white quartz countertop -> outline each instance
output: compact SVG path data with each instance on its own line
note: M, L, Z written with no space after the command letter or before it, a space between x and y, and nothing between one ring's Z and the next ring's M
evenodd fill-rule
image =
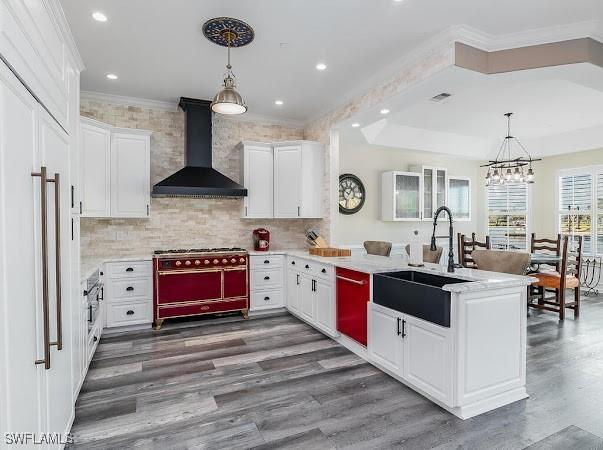
M424 267L417 267L409 266L401 256L394 256L388 257L369 255L354 255L346 257L322 257L311 255L307 252L297 250L284 252L289 255L316 261L325 264L370 274L392 272L407 270L434 274L468 281L465 283L456 283L444 285L442 289L447 291L460 293L520 286L527 286L538 280L525 276L485 271L464 268L456 269L454 273L448 273L446 266L426 263Z

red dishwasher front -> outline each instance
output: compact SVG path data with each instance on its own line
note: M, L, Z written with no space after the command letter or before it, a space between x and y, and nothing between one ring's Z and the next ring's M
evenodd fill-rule
M336 268L337 308L337 327L338 331L365 346L367 345L367 304L369 300L370 292L370 275L365 273L349 270L350 269Z

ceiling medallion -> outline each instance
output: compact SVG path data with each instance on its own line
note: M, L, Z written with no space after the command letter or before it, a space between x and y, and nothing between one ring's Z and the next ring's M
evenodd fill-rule
M232 71L232 67L230 61L230 51L232 47L242 47L252 42L254 38L254 32L251 26L240 20L226 17L220 17L209 20L203 24L202 29L203 33L208 40L218 45L227 47L228 51L227 68L223 83L223 87L214 97L211 106L212 110L217 113L230 115L237 114L242 114L247 111L247 107L241 96L236 90L235 76Z
M490 160L488 164L485 164L480 167L488 167L488 171L485 179L486 186L495 184L516 183L534 183L535 179L535 175L532 166L532 162L542 160L532 158L525 148L517 138L511 135L510 126L510 121L513 113L506 113L507 123L507 136L504 138L495 160ZM522 152L518 157L512 158L512 145L514 141ZM528 166L527 172L523 172L526 166Z

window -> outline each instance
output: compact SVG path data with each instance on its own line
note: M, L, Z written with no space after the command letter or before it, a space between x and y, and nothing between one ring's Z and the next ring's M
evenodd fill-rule
M493 249L512 250L527 250L528 222L528 186L524 183L510 183L506 184L490 185L487 189L488 215L488 231Z
M558 229L561 234L568 235L577 240L579 236L583 236L583 253L586 255L603 254L603 166L593 166L585 168L561 171L558 180Z

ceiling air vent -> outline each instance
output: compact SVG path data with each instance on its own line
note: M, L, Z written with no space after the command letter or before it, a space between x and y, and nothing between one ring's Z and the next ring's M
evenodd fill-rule
M431 98L432 101L436 102L440 102L445 100L449 98L452 94L444 92L443 92Z

